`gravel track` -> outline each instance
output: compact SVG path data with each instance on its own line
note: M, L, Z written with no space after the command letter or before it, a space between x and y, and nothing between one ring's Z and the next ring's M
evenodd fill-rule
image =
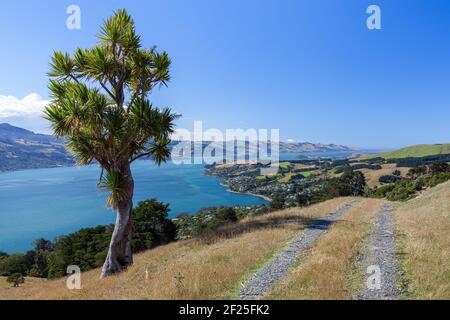
M340 208L335 212L322 219L316 220L311 224L289 244L287 248L251 277L249 281L240 289L239 298L243 300L255 300L264 296L272 287L275 283L281 280L285 276L296 261L300 259L305 250L309 248L314 241L318 239L320 235L326 231L334 221L338 219L348 210L360 202L354 201Z
M367 242L362 254L358 259L358 263L361 273L365 275L363 280L362 287L352 298L359 300L393 300L398 299L402 292L397 285L398 276L400 272L397 262L395 244L395 231L393 221L393 209L391 204L386 204L381 207L379 215L374 227L373 233ZM369 281L369 277L373 280L373 276L379 271L380 278L380 286L376 289L376 282ZM372 288L369 288L368 283L369 282ZM372 269L367 268L372 265Z

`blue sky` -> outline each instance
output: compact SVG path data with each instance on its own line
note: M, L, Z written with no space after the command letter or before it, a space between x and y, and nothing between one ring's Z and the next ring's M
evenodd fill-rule
M35 114L49 96L46 86L49 57L53 50L73 51L77 47L88 47L94 44L99 25L115 9L125 7L133 15L145 46L155 45L169 52L173 60L170 88L155 92L153 99L158 106L170 106L184 117L177 122L179 127L191 129L195 120L203 120L205 128L279 128L281 138L315 142L344 144L357 147L392 148L413 144L450 142L450 1L400 0L395 1L331 0L270 0L225 0L71 1L10 1L0 9L0 33L3 44L0 54L0 122L8 121L38 131L46 130ZM367 30L366 25L366 9L371 4L379 4L382 14L382 30ZM81 7L81 30L67 30L66 25L66 9L71 3Z

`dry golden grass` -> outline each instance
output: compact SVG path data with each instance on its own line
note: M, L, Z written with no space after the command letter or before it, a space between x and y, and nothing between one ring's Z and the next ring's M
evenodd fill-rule
M24 284L20 284L21 288L27 287L28 288L38 287L49 282L47 281L49 280L40 278L27 277L26 279L26 283ZM3 296L3 292L9 292L9 290L13 290L12 285L6 281L7 277L0 277L0 299L4 298Z
M400 171L402 176L405 177L408 172L410 168L402 167L396 167L396 164L384 164L380 170L360 169L356 171L361 171L365 176L368 186L372 188L376 186L380 186L382 184L378 181L380 177L386 175L392 175L393 171L398 170Z
M197 240L181 241L157 248L135 256L135 264L124 273L101 280L99 278L100 270L92 270L82 274L82 291L69 291L65 285L66 279L36 282L27 280L25 284L19 288L12 288L0 285L0 299L208 299L235 298L241 282L245 281L252 271L260 266L269 259L279 250L312 219L323 217L354 199L352 198L339 198L302 209L294 208L262 216L246 219L222 229L217 236ZM148 270L148 278L145 277Z
M401 264L405 272L405 279L404 283L405 289L416 299L450 299L450 183L445 183L428 191L421 197L410 201L398 207L395 212L395 217L400 238L399 245L401 251Z
M354 261L357 256L362 245L362 239L371 231L372 220L376 217L383 202L380 200L366 199L346 213L324 234L301 260L299 266L291 270L286 278L276 285L267 298L274 299L351 299L351 282L349 278L354 268Z

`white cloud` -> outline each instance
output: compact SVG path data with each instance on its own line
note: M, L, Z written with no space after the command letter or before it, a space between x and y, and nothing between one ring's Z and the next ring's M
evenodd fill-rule
M49 101L41 99L43 98L36 93L32 93L20 100L13 96L6 96L0 95L0 118L18 117L25 116L23 117L41 115L44 108L49 102Z
M44 107L49 104L49 101L42 99L42 97L35 93L31 93L22 99L19 99L13 96L6 96L0 95L0 122L6 122L16 126L22 127L36 132L45 133L49 133L49 125L47 121L42 118Z
M308 141L300 139L288 139L287 138L286 143L307 143Z

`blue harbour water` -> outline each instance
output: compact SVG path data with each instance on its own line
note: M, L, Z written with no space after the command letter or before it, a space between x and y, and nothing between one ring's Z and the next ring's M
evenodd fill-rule
M107 193L96 187L100 171L97 166L28 170L5 173L0 174L0 250L8 253L25 251L32 248L33 241L40 237L49 239L76 231L81 228L113 223L115 218L113 212L105 207ZM170 204L170 218L183 213L195 213L199 208L221 205L254 205L266 203L263 199L257 197L226 192L225 188L220 185L220 180L203 174L204 170L203 165L180 165L166 164L159 168L149 161L138 161L133 168L135 183L135 203L152 197Z
M97 188L100 170L97 166L26 170L0 174L0 250L8 253L25 251L31 249L34 240L41 237L52 240L56 237L76 231L83 227L89 227L113 223L115 216L112 211L105 207L107 193ZM135 203L152 197L170 204L170 217L174 217L182 213L195 213L198 209L211 206L254 205L268 203L264 200L254 196L227 192L220 184L220 179L204 175L204 165L176 165L169 163L156 167L151 161L137 161L132 168L135 180ZM299 154L281 154L280 159L285 160L299 158ZM337 157L344 156L338 152ZM328 154L320 154L324 156L331 156Z

